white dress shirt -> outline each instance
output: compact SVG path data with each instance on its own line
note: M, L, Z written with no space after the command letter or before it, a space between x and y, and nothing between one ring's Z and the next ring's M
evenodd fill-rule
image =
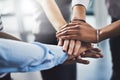
M72 0L72 7L73 7L78 4L80 4L84 6L86 7L84 8L87 8L89 4L89 1L91 0Z

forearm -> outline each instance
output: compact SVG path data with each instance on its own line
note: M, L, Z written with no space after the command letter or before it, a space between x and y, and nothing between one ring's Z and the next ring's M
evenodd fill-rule
M77 19L81 19L85 20L86 18L86 10L89 4L89 1L91 0L72 0L72 4L73 12L72 19L77 18Z
M23 42L15 41L14 40L0 39L0 73L13 72L27 72L41 70L45 70L53 67L59 64L62 64L67 58L67 54L63 52L61 47L57 46L49 45L44 44L35 42L36 43L31 44Z
M36 0L37 2L41 4L41 5L49 20L57 31L59 30L59 28L66 24L66 22L63 17L55 1L56 0Z
M14 40L21 41L21 40L11 35L4 32L0 32L0 38L9 39Z
M100 30L100 41L105 40L105 39L114 37L120 35L120 20L117 21L101 29Z
M86 18L86 10L84 6L79 4L73 7L73 8L72 21L74 19L78 19L85 20Z

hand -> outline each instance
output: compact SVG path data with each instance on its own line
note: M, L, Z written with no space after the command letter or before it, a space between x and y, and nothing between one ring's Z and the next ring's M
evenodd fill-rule
M69 56L70 55L77 56L78 54L78 52L79 54L81 49L82 52L86 50L86 48L84 47L81 48L81 41L76 40L78 41L72 40L65 40L59 39L58 45L61 46L63 46L63 51L67 52Z
M84 52L85 53L80 56L82 57L79 56L75 58L73 57L75 56L69 56L67 60L63 63L65 64L69 64L78 63L87 64L91 63L87 60L80 59L82 58L80 57L85 58L103 58L103 56L100 52L100 50L96 48L91 48L93 49L90 49Z
M89 53L92 51L87 51L88 48L91 48L91 44L89 43L88 42L86 46L85 43L82 42L82 45L81 42L77 40L78 41L72 40L64 40L60 38L59 39L58 45L61 46L63 46L63 50L67 52L69 56L71 56L73 57L67 60L69 61L66 61L71 63L72 61L72 63L77 61L75 61L76 59L79 63L88 64L89 64L89 61L85 60L84 61L81 57L81 54L86 51L88 52L86 53L90 52ZM74 24L70 24L65 27L74 26L77 24L75 22ZM98 56L96 55L92 56L94 55L90 54L89 55L85 55L89 57L89 56L90 55L90 58L91 57ZM62 29L64 29L63 27Z
M73 22L70 24L71 25L63 28L62 27L62 31L61 29L58 33L57 31L56 37L58 38L65 39L69 39L78 40L86 42L92 42L96 43L97 41L97 37L96 39L97 35L96 37L97 33L95 32L97 32L92 26L87 23L81 22Z
M81 56L83 59L84 57L87 58L103 58L103 55L99 52L102 52L97 48L93 48L86 50L83 55L82 53Z
M81 41L76 41L76 45L74 41L75 40L69 40L71 41L67 40L65 40L64 43L64 45L62 41L63 41L63 40L60 39L61 42L58 43L62 43L62 44L58 44L61 46L63 46L63 50L67 52L69 56L70 57L66 60L68 61L65 61L65 64L70 64L78 62L79 63L85 64L89 64L90 62L87 60L82 59L83 57L94 58L100 58L104 57L100 54L100 50L96 48L93 48L90 43L81 42L83 43L79 42Z
M74 40L63 40L59 38L58 45L63 47L63 51L67 52L69 56L70 55L71 56L72 55L76 57L80 55L84 52L89 49L92 49L93 48L91 44L91 43L82 42L77 40L76 41Z
M76 40L78 41L72 40L66 40L68 39L62 40L64 39L59 38L58 44L59 46L63 46L63 50L67 52L69 55L73 55L76 56L79 51L79 50L81 46L81 41ZM75 25L73 24L69 25L67 25L61 28L63 28L69 26Z
M66 60L65 64L74 63L76 62L76 59L77 59L78 62L84 64L89 64L89 61L88 60L84 60L82 59L80 54L83 54L81 53L87 50L87 47L83 46L83 42L81 46L81 42L80 41L70 40L65 40L59 39L58 45L61 46L63 46L63 50L68 53L69 57L67 61ZM80 59L75 58L79 56L79 58ZM89 56L88 55L88 57L89 57Z

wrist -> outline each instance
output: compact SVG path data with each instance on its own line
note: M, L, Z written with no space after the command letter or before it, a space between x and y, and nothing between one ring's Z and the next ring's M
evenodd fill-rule
M99 42L105 39L105 34L106 36L104 29L100 29L100 37Z
M57 31L59 31L63 28L68 26L68 23L63 24L62 26L58 27Z
M97 29L96 32L96 40L97 46L99 46L100 36L100 29Z
M85 20L86 18L86 8L82 5L77 4L77 5L74 6L73 9L72 19L77 19L75 18L80 19L81 19Z
M84 19L79 19L75 18L70 21L78 21L85 22L86 24L86 20Z
M73 22L78 23L82 23L80 22L85 23L86 23L86 20L85 19L81 19L75 18L71 20L71 22L75 23Z

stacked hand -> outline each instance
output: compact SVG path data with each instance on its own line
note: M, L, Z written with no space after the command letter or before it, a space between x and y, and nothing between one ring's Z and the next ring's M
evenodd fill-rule
M93 28L88 24L84 22L80 21L72 21L72 22L67 25L66 25L59 30L56 35L59 40L58 43L59 46L63 46L63 50L68 53L69 57L67 61L64 63L74 63L76 62L85 64L89 64L89 61L87 60L81 59L86 57L93 58L101 58L103 57L102 54L101 54L99 49L93 47L90 42L96 42L96 30Z
M70 25L63 28L62 28L59 32L58 31L56 36L62 39L71 39L78 40L86 42L95 42L93 43L97 42L97 37L96 39L97 35L96 37L97 33L96 29L95 29L90 25L87 23L78 21L74 21L70 24L68 24Z

